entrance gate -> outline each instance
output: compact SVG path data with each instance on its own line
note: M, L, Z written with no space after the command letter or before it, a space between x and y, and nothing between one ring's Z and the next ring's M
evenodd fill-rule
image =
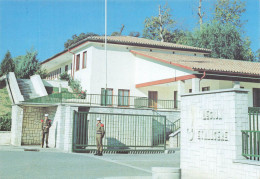
M247 159L260 161L260 107L250 107L248 108L249 120L249 130L242 130L242 155L247 158Z
M103 147L104 151L115 151L119 152L138 151L164 151L166 148L166 116L148 115L120 114L110 113L102 113L82 112L78 112L74 111L73 138L73 152L88 152L96 150L96 122L97 117L100 117L105 127L105 135L103 139Z

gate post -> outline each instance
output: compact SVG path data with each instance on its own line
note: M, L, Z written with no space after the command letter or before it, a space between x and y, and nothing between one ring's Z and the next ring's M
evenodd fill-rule
M225 89L221 90L211 91L196 93L182 95L181 114L181 161L180 159L182 174L182 178L241 178L242 176L247 176L247 170L241 170L240 166L234 163L236 159L243 159L241 151L242 151L242 134L241 130L244 130L248 128L248 90L242 89Z

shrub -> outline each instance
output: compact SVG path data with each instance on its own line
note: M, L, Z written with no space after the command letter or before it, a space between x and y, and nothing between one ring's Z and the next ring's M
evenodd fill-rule
M0 131L11 131L11 115L6 115L4 116L0 116Z
M66 72L62 72L64 73L60 74L60 80L65 80L70 82L71 80L71 79L68 73Z
M44 70L40 69L34 74L36 74L40 75L41 79L46 79L48 77L48 73L47 73L46 69L42 69Z
M86 97L86 91L82 90L82 88L80 82L81 81L76 80L72 80L72 78L69 82L69 84L72 89L74 93L78 93L78 98L83 99L87 98Z

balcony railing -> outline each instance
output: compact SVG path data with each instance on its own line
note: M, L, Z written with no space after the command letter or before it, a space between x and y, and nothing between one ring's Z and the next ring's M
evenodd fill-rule
M24 102L39 103L76 103L87 104L91 106L99 106L120 107L145 108L162 109L167 109L169 110L174 109L178 109L178 106L180 106L178 101L170 100L160 100L160 99L155 101L146 97L126 96L109 95L97 94L72 93L61 92L63 93L57 93L42 97L27 100L27 101Z

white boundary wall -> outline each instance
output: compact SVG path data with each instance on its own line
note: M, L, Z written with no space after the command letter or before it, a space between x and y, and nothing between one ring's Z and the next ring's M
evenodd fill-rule
M24 97L23 97L19 88L17 80L15 76L14 72L9 72L8 76L10 87L12 89L10 89L12 93L15 104L19 103L20 101L24 101Z
M181 161L182 178L186 179L195 178L202 179L206 178L227 179L225 178L243 179L247 178L254 179L260 179L260 162L246 160L242 156L242 135L241 130L248 129L248 91L239 89L225 89L227 90L222 90L198 93L188 94L182 96L181 113Z
M32 83L36 93L40 96L46 96L48 95L43 83L41 78L40 75L32 75L34 76L30 76L30 79Z
M0 145L10 145L11 139L11 131L0 131Z

